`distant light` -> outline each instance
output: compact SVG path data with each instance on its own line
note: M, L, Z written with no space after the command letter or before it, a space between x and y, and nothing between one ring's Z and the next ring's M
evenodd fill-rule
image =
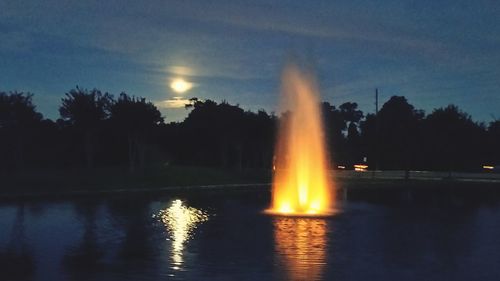
M368 167L368 165L362 164L358 164L354 165L354 170L357 171L366 171Z
M489 170L493 170L494 168L494 166L486 165L481 166L483 167L483 169Z
M178 93L183 93L189 90L193 87L193 84L184 80L185 79L179 78L175 78L170 84L171 89L175 92Z
M338 165L337 168L340 169L345 169L346 167L342 165Z

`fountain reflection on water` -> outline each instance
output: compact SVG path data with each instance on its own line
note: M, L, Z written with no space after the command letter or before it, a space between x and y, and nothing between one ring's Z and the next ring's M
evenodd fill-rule
M278 262L285 268L287 276L287 280L319 280L322 276L326 262L327 228L327 221L320 218L275 217L274 220L274 235L276 252L278 253Z
M166 227L169 233L170 239L172 241L171 258L173 264L172 269L176 270L180 270L183 263L183 252L185 243L190 239L194 230L198 225L200 223L208 220L208 216L206 212L192 207L186 206L182 200L174 200L170 206L164 210L160 210L156 216L161 220Z

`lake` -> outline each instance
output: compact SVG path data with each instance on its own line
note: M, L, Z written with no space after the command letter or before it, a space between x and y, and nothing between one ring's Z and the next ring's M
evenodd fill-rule
M270 203L269 189L256 187L241 190L181 191L143 194L125 194L56 198L5 200L0 203L0 280L269 280L499 280L500 274L500 193L495 190L449 189L440 190L380 189L354 189L339 195L339 213L329 218L297 218L275 217L261 213Z

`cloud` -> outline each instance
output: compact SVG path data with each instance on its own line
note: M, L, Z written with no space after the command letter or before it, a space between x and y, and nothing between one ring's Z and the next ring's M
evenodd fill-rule
M321 62L318 67L328 82L337 85L329 93L340 98L351 98L366 92L370 99L375 86L394 89L394 94L435 85L458 83L452 91L461 91L459 81L466 81L478 91L488 92L492 97L498 90L498 79L500 56L498 46L498 5L486 6L471 2L464 7L451 1L409 4L398 1L373 2L369 1L292 1L196 0L188 1L166 0L136 1L128 0L88 1L66 0L0 0L0 50L3 55L20 51L28 53L32 67L26 66L32 76L28 78L19 70L6 64L0 68L11 77L19 77L20 84L28 84L37 79L39 84L47 84L51 66L59 81L70 86L85 80L103 87L130 89L147 94L154 100L162 99L170 77L178 75L187 78L200 86L193 90L198 97L229 98L235 102L245 101L244 107L251 107L257 103L265 104L270 97L244 96L243 91L261 92L274 90L285 54L290 50L307 51L311 49ZM179 97L157 102L160 108L182 108L186 101ZM15 55L8 58L21 70L20 64ZM468 72L472 70L481 73L472 77Z
M181 97L173 97L172 99L168 99L161 101L155 102L155 104L158 108L163 109L183 108L187 105L191 103L192 102L188 99Z
M17 24L28 32L44 33L69 40L78 45L103 50L120 56L124 56L129 60L148 66L154 71L172 71L172 67L190 67L192 76L243 79L262 78L277 70L278 65L271 65L268 72L262 71L266 69L265 62L280 61L287 48L285 44L279 48L265 48L264 44L273 43L273 37L293 35L365 46L367 42L380 45L384 48L396 49L403 52L414 51L432 53L443 53L444 46L437 42L409 34L403 30L381 28L376 19L360 16L353 20L342 4L337 10L335 5L321 7L317 4L295 7L282 4L272 5L257 2L251 5L243 1L219 2L193 1L149 1L147 3L131 1L61 1L53 0L40 2L36 1L7 1L4 11L6 22ZM254 39L248 39L245 35L249 32L258 33Z
M368 42L382 44L386 47L406 52L414 51L434 53L446 51L447 46L441 42L430 38L425 33L417 34L414 30L403 25L404 21L398 22L399 26L395 24L387 25L382 17L373 16L367 9L357 8L345 4L329 5L315 4L309 2L305 5L294 3L296 5L287 5L283 3L275 5L254 3L250 4L239 1L226 2L222 5L214 5L205 1L198 1L196 10L187 2L177 3L172 9L176 14L194 21L223 24L252 31L288 34L320 39L324 40L347 41L356 44L364 44Z

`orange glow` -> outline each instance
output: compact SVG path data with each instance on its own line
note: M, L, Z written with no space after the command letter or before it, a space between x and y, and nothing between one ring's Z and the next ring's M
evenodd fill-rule
M327 239L326 235L327 231L327 225L325 219L311 218L285 218L276 218L274 222L274 234L276 251L278 254L278 262L281 268L285 268L287 272L287 276L286 280L320 280L326 263L326 252Z
M282 117L275 154L275 168L273 182L273 194L271 207L267 212L271 214L305 216L312 216L331 215L333 211L333 200L332 183L329 165L328 154L324 140L322 120L319 105L319 94L314 79L311 75L300 70L295 66L290 66L284 70L282 81L282 110L292 112Z
M366 171L368 167L368 165L361 164L358 164L354 165L354 170L357 171Z

